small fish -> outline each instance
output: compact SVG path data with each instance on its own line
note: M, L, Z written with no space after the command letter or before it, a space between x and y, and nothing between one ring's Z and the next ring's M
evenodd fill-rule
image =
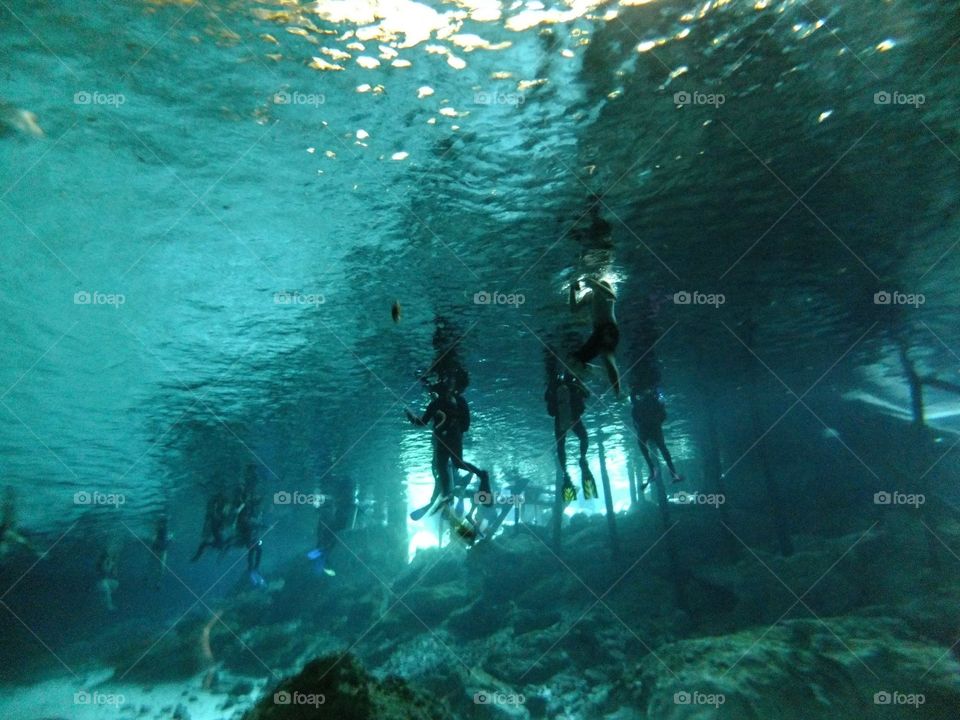
M397 323L400 321L402 314L401 306L398 300L395 300L392 306L391 311L392 318L395 323Z

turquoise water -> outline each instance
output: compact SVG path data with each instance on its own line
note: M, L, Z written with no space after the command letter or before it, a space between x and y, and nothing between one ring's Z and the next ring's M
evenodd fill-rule
M646 472L626 399L616 400L599 365L586 372L589 466L602 488L563 511L565 545L580 532L605 556L608 506L623 537L608 578L600 570L585 583L599 594L640 557L652 562L647 581L690 595L598 664L608 678L629 663L688 656L671 642L733 637L747 649L783 608L770 588L744 599L738 587L768 565L799 597L859 536L908 545L922 588L910 609L893 578L860 558L834 593L850 602L813 607L852 625L824 641L841 640L868 670L883 643L862 653L856 617L911 618L909 640L927 648L941 677L878 689L954 699L957 401L957 2L0 2L0 457L17 528L27 542L4 546L2 583L4 680L39 688L41 682L67 671L69 688L178 626L225 611L233 635L270 616L270 633L315 616L295 587L328 599L393 583L444 550L459 562L485 554L463 551L444 523L407 514L432 499L430 432L410 427L402 411L421 412L429 400L420 378L440 354L468 371L471 424L465 458L490 471L496 492L527 482L523 514L490 544L510 553L524 531L545 541L529 551L550 554L530 571L531 588L553 573L581 585L590 559L569 557L552 544L556 460L552 424L544 406L545 360L568 357L591 333L588 318L573 318L566 303L573 279L593 275L611 280L616 293L625 389L643 389L651 366L669 407L663 429L684 483L637 492ZM220 669L257 684L257 693L294 673L312 656L351 647L373 673L393 672L441 697L456 717L483 717L469 688L423 681L397 627L395 653L366 646L358 627L331 627L324 646L290 650L295 659L269 655L251 668L231 656ZM636 695L614 688L602 703L564 680L577 654L563 643L543 645L548 661L574 654L538 683L558 688L554 699L496 709L518 717L561 717L555 697L577 697L564 717L773 717L761 702L722 709L672 702L665 710L649 688ZM254 464L264 504L263 588L251 588L238 550L192 563L206 505L216 489L231 492ZM330 561L339 574L298 584L319 511L277 496L330 498L355 510ZM156 591L149 548L159 517L169 516L169 571ZM904 708L861 707L834 687L838 717L895 717ZM119 563L119 586L107 611L97 563L105 548ZM17 705L19 717L81 716L69 698L62 707ZM925 380L922 431L906 376L910 368ZM238 610L247 596L273 598L255 621ZM507 681L480 652L468 665ZM194 718L226 717L245 708L193 710ZM780 566L790 545L811 567ZM582 480L573 439L566 448L572 478ZM610 232L591 234L591 204ZM533 697L535 688L514 676L510 690ZM685 499L723 496L723 501L692 509Z

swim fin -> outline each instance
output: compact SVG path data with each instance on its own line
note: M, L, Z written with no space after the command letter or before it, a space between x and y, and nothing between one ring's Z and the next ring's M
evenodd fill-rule
M412 521L417 521L428 515L433 515L440 509L441 505L451 500L452 496L445 496L437 495L431 499L429 504L415 510L409 514Z
M598 499L598 492L595 480L590 472L586 471L583 476L582 483L584 500Z
M577 488L568 479L564 484L562 490L564 504L569 504L577 499Z
M430 510L433 506L433 500L429 504L417 509L413 511L409 514L412 521L417 521L423 518Z
M315 548L306 554L307 558L313 561L314 570L318 574L323 573L329 576L336 576L336 572L326 566L326 551L320 548Z
M597 481L593 478L593 474L590 470L586 463L580 463L580 470L583 475L583 500L593 500L599 497L597 493Z

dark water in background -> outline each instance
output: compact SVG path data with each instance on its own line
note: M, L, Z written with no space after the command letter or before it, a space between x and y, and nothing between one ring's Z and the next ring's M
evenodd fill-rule
M181 592L161 611L138 579L149 557L140 542L164 508L172 516L174 570L203 590L220 575L211 565L189 566L208 488L258 462L265 492L326 490L351 477L368 507L360 522L405 527L405 512L430 492L430 439L402 421L402 402L423 406L416 373L430 365L436 317L452 327L471 378L468 456L502 482L517 471L545 485L553 481L551 422L543 407L544 347L588 326L571 323L564 304L566 282L582 272L604 272L615 278L624 339L618 355L625 370L642 354L641 321L652 298L661 298L657 352L670 405L669 439L690 489L701 487L704 428L710 406L721 436L721 457L744 537L772 544L771 523L751 509L764 507L753 445L762 434L789 495L787 513L796 532L838 533L858 526L859 518L823 517L817 504L902 482L888 433L906 429L910 401L895 348L900 337L923 372L956 381L960 335L957 328L958 4L913 2L560 4L549 13L484 3L433 2L380 19L362 3L278 3L14 2L0 9L3 100L36 113L45 140L12 130L0 139L3 293L0 437L3 483L17 489L19 523L51 556L6 569L4 579L26 576L4 600L49 645L86 634L80 618L95 615L94 563L104 543L122 546L123 611L165 613L193 602ZM598 371L587 424L603 428L619 506L626 502L626 459L636 454L627 405L613 403ZM264 569L310 545L314 522L311 511L273 506ZM931 393L929 411L946 455L927 478L950 500L955 399ZM611 248L585 248L569 230L586 222L588 193L600 193L612 234ZM73 495L86 490L124 495L122 510L77 504ZM474 293L497 290L525 296L519 308L474 304ZM720 308L675 305L678 291L724 294ZM880 291L923 294L921 306L875 304ZM122 306L76 304L77 292L123 294ZM277 304L276 292L323 296L322 305ZM749 398L757 400L762 426L751 424ZM389 319L395 298L404 306L399 325ZM493 47L467 51L476 34ZM744 347L751 323L756 360ZM312 57L343 68L320 71Z

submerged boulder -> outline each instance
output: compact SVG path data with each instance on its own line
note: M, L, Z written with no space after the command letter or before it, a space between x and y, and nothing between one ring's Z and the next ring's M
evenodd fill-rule
M918 641L904 632L897 621L889 619L848 617L825 620L799 620L729 635L681 641L660 648L641 662L639 702L648 717L663 720L688 720L699 718L750 720L776 717L782 720L859 720L865 717L911 718L920 720L950 718L960 705L960 666L945 647Z
M451 715L443 702L411 688L402 680L393 677L380 681L368 674L352 655L330 656L314 660L307 664L299 674L284 681L244 716L244 720L311 720L321 718L336 718L340 720L447 720Z

